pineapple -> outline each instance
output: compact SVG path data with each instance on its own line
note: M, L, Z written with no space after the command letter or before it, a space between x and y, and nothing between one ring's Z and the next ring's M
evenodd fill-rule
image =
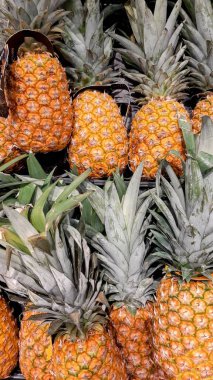
M213 339L213 290L212 273L213 269L212 250L213 241L212 236L212 195L213 183L212 170L213 166L212 143L213 122L209 119L204 120L201 134L197 142L186 120L182 119L180 122L182 126L187 148L187 157L184 175L184 183L180 182L171 167L167 163L166 170L170 181L162 176L160 180L161 196L152 193L157 207L157 211L152 211L153 216L156 220L156 225L152 232L155 240L155 254L166 266L166 273L157 290L153 327L153 341L155 353L154 357L156 362L166 373L169 379L177 380L192 379L213 380L213 353L212 349Z
M50 243L51 249L51 255L35 245L31 256L14 249L12 255L9 270L5 269L5 265L1 267L2 275L10 291L29 297L31 302L30 310L37 314L30 318L34 321L43 321L43 325L48 327L49 334L56 336L53 340L53 352L49 375L52 375L55 380L76 378L80 379L121 380L127 380L126 370L118 349L110 332L107 328L106 302L102 289L102 277L98 268L96 254L91 254L87 244L78 231L65 220L61 226L56 228L54 236ZM34 343L32 337L31 344L35 345L33 351L44 353L43 341ZM23 221L22 227L26 226L26 231L29 231L26 222ZM38 379L46 379L45 376ZM11 215L11 224L13 218Z
M52 380L53 378L50 373L50 368L52 356L53 347L51 338L48 334L49 324L42 325L40 321L31 321L30 319L33 315L37 315L37 313L30 311L26 310L23 315L21 322L21 326L19 336L19 355L20 369L22 373L26 380L32 380L36 379L43 380Z
M50 245L54 246L54 240L50 240L54 230L54 220L60 221L60 218L68 211L77 206L80 201L85 199L88 193L79 195L76 189L79 184L88 176L89 171L80 176L70 184L63 186L57 186L57 182L48 186L48 177L44 182L40 179L39 181L32 178L24 177L31 183L22 188L15 206L15 210L8 208L4 208L6 215L9 219L2 219L2 225L5 220L5 225L1 227L1 233L3 238L10 246L20 250L25 253L34 255L34 251L42 257L41 249L45 249L51 262L58 269L59 263L54 260L54 252L50 252ZM48 324L43 325L38 321L31 321L30 317L36 313L25 309L21 323L20 337L19 342L20 348L19 361L21 370L26 380L32 380L36 379L43 380L51 380L50 367L53 347L51 338L48 334ZM46 238L45 228L48 224L51 229L51 234L47 232L50 235L48 241ZM17 263L17 258L12 268L20 270L21 258ZM28 162L29 167L33 164L39 168L38 164L32 157L30 162ZM9 289L14 286L14 292L16 292L17 282L8 284ZM32 275L30 267L25 269L25 274ZM25 293L24 304L29 303L29 299ZM29 209L29 203L34 201L34 205ZM32 188L35 200L31 199L32 193ZM57 240L58 245L63 244L63 242ZM3 250L3 257L5 262L5 253ZM40 185L46 183L44 188ZM34 182L40 184L35 186ZM4 262L0 264L2 268ZM44 215L43 208L46 210ZM46 262L42 263L45 267Z
M185 41L188 49L188 58L191 71L191 84L193 88L197 88L202 93L203 97L197 104L193 112L192 120L194 129L200 130L202 121L201 120L204 115L213 118L213 91L212 93L213 85L212 49L213 41L213 6L210 0L193 0L191 6L195 12L193 12L195 20L193 24L190 18L185 14L186 21L183 29Z
M129 155L130 167L134 171L142 160L144 163L143 175L147 178L152 180L156 175L160 160L166 157L179 175L182 171L181 160L179 157L168 153L172 150L178 151L181 158L184 159L184 147L181 130L178 124L178 115L182 114L189 118L188 113L181 102L185 97L185 91L187 88L187 79L188 69L186 68L187 62L183 57L185 47L178 44L179 40L179 36L183 25L175 26L181 7L181 0L177 1L169 17L167 15L167 0L156 0L154 13L152 13L144 0L131 0L126 9L133 32L131 39L113 33L112 36L121 44L122 48L117 49L130 68L125 70L125 75L129 77L136 85L134 89L135 93L139 94L136 99L142 106L133 118L129 146Z
M2 294L0 294L0 379L4 379L8 378L11 373L16 366L18 361L18 328L17 323L13 315L11 308L9 307Z
M21 152L16 148L15 148L10 135L8 126L7 121L8 120L0 116L0 160L1 164L4 164L17 157L20 156ZM16 165L13 166L8 168L7 171L11 171L16 169L19 167Z
M46 152L62 150L68 145L70 139L72 127L72 109L69 90L65 72L58 59L45 50L44 46L31 39L28 38L26 42L19 50L18 59L13 62L9 67L6 73L5 90L6 99L9 110L8 123L10 130L10 134L13 144L18 148L27 152ZM54 39L58 37L58 33L54 32L54 26L63 16L68 13L63 10L57 10L58 5L64 1L56 1L54 6L51 0L35 1L30 4L21 0L15 1L5 0L0 10L0 19L3 26L2 31L1 43L6 42L8 38L16 32L22 29L29 29L42 32L54 42Z
M117 342L126 361L128 374L131 379L139 380L144 379L156 379L160 380L162 378L160 372L155 373L156 369L153 364L151 340L151 323L156 282L152 277L154 270L152 267L152 262L147 254L149 247L148 242L145 242L145 236L150 219L146 217L146 213L152 202L152 198L149 191L145 200L139 195L140 182L142 171L142 163L140 165L133 176L126 190L124 184L120 183L119 189L124 189L121 194L117 189L114 183L107 182L105 190L105 204L104 217L106 236L89 227L87 232L92 240L92 244L99 253L98 258L103 267L103 271L107 282L107 292L111 305L110 320L115 331ZM100 215L100 202L97 202L97 211Z
M108 84L114 80L112 69L109 65L110 60L112 57L112 40L108 33L103 31L103 15L100 11L100 0L87 0L83 6L81 0L77 0L70 5L71 15L71 20L67 19L65 28L64 39L64 43L57 44L63 56L69 63L68 73L70 74L72 87L76 90L83 90L76 94L73 104L74 122L71 143L69 147L69 164L72 169L75 165L80 173L86 169L91 168L91 177L95 178L109 176L115 171L118 166L122 172L128 163L128 147L127 132L118 106L112 96L98 88L95 89L91 88L87 89L87 86L96 86Z

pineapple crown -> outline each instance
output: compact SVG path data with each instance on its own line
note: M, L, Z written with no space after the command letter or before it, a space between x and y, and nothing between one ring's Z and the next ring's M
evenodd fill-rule
M154 256L160 258L168 266L168 271L180 276L184 280L188 281L192 278L201 275L210 278L213 270L213 211L212 207L213 197L213 152L212 148L213 132L213 121L209 118L205 117L203 121L203 126L199 136L195 136L192 131L191 125L183 119L180 119L180 125L182 129L187 151L183 182L178 178L169 164L165 162L165 167L168 178L167 179L159 173L157 184L158 193L152 195L157 207L157 211L152 209L151 213L157 223L151 228L156 248Z
M33 250L30 255L22 251L12 248L9 270L5 258L5 250L0 250L1 274L0 278L6 285L6 290L17 298L28 299L31 303L29 308L38 312L30 319L38 320L50 323L49 334L70 334L71 339L75 340L78 337L83 337L92 329L98 328L106 323L106 309L107 303L101 289L102 287L102 279L99 271L95 254L91 254L90 250L85 240L79 232L70 225L65 222L55 229L54 241L49 241L51 248L49 253L45 252L40 245L35 244Z
M24 0L0 0L0 23L1 27L0 48L2 50L9 38L15 33L24 29L28 29L38 31L42 33L46 36L53 42L60 37L60 28L62 27L63 21L61 21L69 12L59 8L65 3L65 0L32 0L28 1ZM32 40L27 45L28 50L36 47L35 42L32 46ZM58 28L55 28L57 24Z
M127 188L126 187L122 178L117 175L117 188L114 182L107 182L104 195L100 203L101 194L99 193L95 206L91 197L89 198L103 223L105 227L105 234L98 232L93 228L87 226L86 230L93 246L98 252L97 256L102 266L107 284L106 288L109 298L113 305L119 307L124 304L133 311L140 307L145 305L147 301L152 300L155 292L156 284L152 277L154 270L152 266L154 259L147 255L150 245L145 239L147 228L150 222L150 218L146 217L147 211L152 202L152 198L150 192L143 194L139 194L140 183L142 172L142 163L134 174Z
M1 218L1 247L5 247L0 252L0 280L6 284L7 289L15 298L25 302L29 300L33 303L31 308L39 311L40 315L38 319L50 322L50 334L70 332L72 338L81 337L91 329L105 323L105 306L101 305L106 301L101 291L102 281L98 270L96 256L91 254L86 242L78 231L71 226L67 214L82 202L92 192L78 193L77 188L86 178L91 171L87 171L65 186L58 186L58 180L50 184L53 172L47 176L40 166L34 156L30 156L32 167L28 164L36 178L18 176L25 181L25 186L20 190L19 201L13 207L3 206L3 210L5 218ZM32 200L32 188L35 198L32 205L27 204L28 200Z
M213 8L211 0L194 0L193 3L188 3L188 8L189 16L186 12L182 11L183 16L185 20L183 31L184 41L187 47L188 57L187 56L191 70L191 77L190 81L192 86L204 91L213 90L213 19ZM194 9L194 12L191 10Z
M59 205L60 203L60 212L64 207L65 213L71 205L72 201L77 200L75 197L80 195L77 188L86 179L90 172L90 170L85 171L81 176L76 177L74 181L64 176L58 179L54 176L55 170L54 168L48 175L44 170L35 156L32 154L23 154L0 166L0 212L2 217L4 214L4 205L21 210L23 215L27 217L38 231L45 230L44 225L47 220L47 215L52 207L54 202ZM24 159L27 158L26 161L28 171L28 175L14 174L7 174L3 172L19 161ZM0 227L4 226L5 219L3 217L0 222ZM38 218L34 218L37 213ZM42 218L43 222L39 219Z
M30 154L27 160L29 175L18 175L13 176L0 173L2 193L0 208L2 217L0 222L1 232L4 238L11 246L21 250L29 254L34 252L34 244L39 244L43 250L49 252L51 245L47 244L46 236L51 237L54 230L67 213L73 213L73 210L83 202L91 192L91 191L80 194L78 190L79 185L87 178L90 173L90 169L75 178L67 183L62 179L57 179L53 178L54 170L49 174L46 174L34 155Z
M180 34L183 24L176 26L176 22L181 8L181 0L177 1L169 17L167 15L168 0L156 0L154 14L148 7L145 0L131 0L125 7L129 19L133 34L131 39L111 32L112 37L119 42L122 47L116 50L120 53L127 64L131 68L124 70L124 74L136 83L135 92L140 94L139 102L142 103L146 100L156 97L168 97L178 99L184 99L186 95L187 81L186 79L188 71L187 67L187 60L182 59L186 47L179 44Z
M64 41L63 43L60 42L56 43L61 53L70 65L67 69L67 71L70 77L74 88L76 89L95 84L105 84L112 81L115 75L110 65L110 61L112 57L112 39L107 32L114 30L112 26L106 33L104 30L104 18L121 6L113 5L106 7L101 13L99 0L86 0L84 4L81 0L70 1L68 9L71 11L70 16L65 19L64 27L62 32Z

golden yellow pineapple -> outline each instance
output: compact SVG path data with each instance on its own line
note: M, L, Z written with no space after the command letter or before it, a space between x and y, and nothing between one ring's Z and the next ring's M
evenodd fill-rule
M100 327L96 330L91 330L85 339L78 339L74 342L71 340L69 335L64 335L61 337L57 338L54 344L54 348L52 364L52 372L57 374L56 376L56 380L63 379L71 380L75 378L83 379L106 380L110 380L114 379L119 380L126 380L128 379L126 374L124 364L121 360L120 353L111 336L103 327Z
M188 57L187 57L191 71L191 77L190 79L191 87L198 89L202 95L202 99L197 103L192 116L193 128L200 130L202 122L201 119L205 115L213 118L213 95L212 91L213 87L213 75L211 46L213 43L213 8L211 0L193 0L192 7L188 9L194 9L193 16L189 11L189 15L185 14L185 21L183 30L184 34L184 40L187 46ZM193 18L193 23L190 18L191 17ZM186 5L189 3L185 0ZM202 22L200 18L202 14Z
M193 124L193 128L197 130L200 130L201 126L202 120L201 120L203 116L208 116L212 118L213 121L213 94L209 93L205 98L199 101L193 111L193 116L192 120Z
M30 316L35 315L35 312L29 311L25 311L21 322L21 326L19 338L19 362L21 371L26 380L32 380L36 379L43 380L49 380L54 379L50 373L50 365L52 357L52 353L53 349L52 344L52 338L48 334L49 324L43 324L39 321L35 321L29 320Z
M91 177L101 177L108 176L114 172L118 166L122 172L128 163L128 144L127 133L124 122L119 108L112 96L104 92L104 85L113 81L113 73L109 64L112 57L112 40L108 33L103 31L103 20L99 0L87 0L83 6L81 1L71 3L71 20L66 20L67 25L64 36L64 43L58 45L61 52L70 64L68 71L71 77L71 83L75 90L84 90L77 94L73 104L74 122L71 143L69 149L69 162L72 169L75 165L81 173L88 168L92 169ZM95 89L86 86L98 85ZM97 87L101 84L103 87ZM74 36L78 36L77 40Z
M212 148L209 144L212 135L213 121L205 120L199 139L199 145L197 145L189 123L183 120L179 121L183 128L187 150L187 156L184 177L185 183L181 183L171 168L166 167L170 182L165 178L161 176L161 192L163 199L153 193L153 199L155 200L157 213L152 213L157 222L153 232L156 248L154 253L167 267L167 274L158 286L154 314L153 331L154 357L155 361L165 372L169 379L175 380L194 379L213 379L213 293L212 270L213 265L212 258L212 202L212 181L211 168L213 155L211 154ZM208 153L208 162L205 161Z
M117 343L122 349L123 355L127 362L127 369L129 374L134 376L134 380L145 379L153 380L156 379L160 380L164 378L161 373L154 368L153 364L151 336L152 305L148 303L144 308L138 308L136 313L132 313L128 308L124 306L112 309L110 313L110 320L116 332ZM157 377L155 377L155 371L157 371Z
M8 124L8 119L1 117L0 118L0 162L3 163L7 162L19 156L21 151L14 147L14 145L13 141L11 137L10 128ZM17 169L17 165L10 167L7 171L13 170L16 166Z
M183 105L176 101L169 99L160 99L158 100L151 100L138 111L133 119L130 137L130 141L129 156L131 168L134 171L142 160L144 163L144 176L150 178L155 177L159 164L159 160L166 157L178 174L182 174L182 162L178 157L172 154L167 154L171 150L177 150L182 158L185 159L185 150L181 130L179 126L177 116L182 114L189 118L188 113Z
M19 362L21 370L24 375L26 380L53 380L50 367L53 348L52 339L49 329L51 319L46 324L42 324L39 312L32 310L32 305L29 301L29 292L33 284L35 287L35 291L45 298L46 294L51 294L52 279L48 276L49 271L56 271L61 268L65 268L65 272L72 275L70 264L66 255L63 255L63 240L59 235L59 230L55 231L52 223L57 217L57 226L61 217L72 208L79 205L79 202L87 197L89 193L76 195L79 184L84 181L88 173L85 173L72 183L72 190L69 185L65 185L63 195L59 189L58 196L54 197L54 201L48 197L45 202L45 208L46 214L44 219L41 212L35 213L36 209L39 205L41 197L44 199L44 195L42 191L40 196L34 204L30 214L25 206L21 207L19 203L15 209L11 209L5 205L4 210L10 222L1 229L2 237L13 250L14 254L10 258L10 267L7 273L8 263L8 255L2 248L0 251L0 274L2 274L1 281L7 284L6 288L11 290L22 303L24 298L28 303L25 310L21 321L20 336L20 351ZM17 267L24 270L24 274L21 282L26 286L25 288L17 282L18 275L16 271ZM39 264L43 272L39 281L34 276L34 272ZM46 240L44 231L40 237L39 233L45 228L49 222L51 227L51 234L47 234ZM45 187L46 193L50 194L55 188L56 183L52 183ZM30 202L28 189L22 196L23 204ZM67 302L66 294L73 296L71 292L72 288L68 288L67 293L63 289L62 294ZM35 162L32 157L32 162L28 161L29 172ZM57 292L57 297L60 293L61 289L60 285L53 293ZM22 267L24 257L27 262L23 269ZM60 272L60 279L66 277L65 274ZM61 215L58 211L58 207L63 209ZM31 263L33 257L38 259L38 264L34 259ZM22 234L19 228L20 226L25 235ZM56 212L56 216L52 215L52 211ZM48 219L49 214L51 218L51 223ZM51 246L54 250L49 250ZM65 247L64 253L67 252ZM32 192L30 196L32 200ZM4 276L6 271L6 279ZM15 280L13 277L14 272Z
M39 253L36 245L32 247L31 255L27 255L23 252L13 250L10 264L10 268L3 277L9 288L18 293L21 286L22 295L30 297L30 310L34 315L27 314L27 318L31 319L28 324L23 327L21 334L21 367L27 374L27 363L32 369L28 372L29 380L38 378L40 380L57 380L63 379L70 380L74 378L92 380L128 380L125 365L110 330L108 331L107 324L108 320L106 308L108 304L102 291L103 284L95 253L91 253L86 241L74 227L68 223L57 226L52 238L48 234L47 241L51 249L48 253L42 249L42 242L39 240ZM33 228L24 219L23 223L27 234ZM53 355L51 360L51 339L53 339ZM54 336L48 340L47 338L47 328L49 334ZM43 328L39 325L34 322L43 323ZM11 223L13 218L11 213L10 219Z
M66 147L70 140L72 125L72 108L68 84L66 77L65 71L58 59L45 51L45 47L29 37L25 44L19 50L17 59L9 67L7 71L6 82L6 98L9 109L9 122L11 126L11 136L15 145L24 151L31 152L44 152L57 151ZM45 32L46 36L50 36L52 41L59 36L54 32L53 27L57 21L67 13L62 10L58 10L57 1L53 7L51 1L44 1L30 8L28 3L24 5L21 0L14 3L14 7L6 0L4 6L0 12L1 22L9 22L2 32L5 40L14 33L20 30L20 20L16 18L19 17L23 6L28 16L28 23L24 28ZM24 16L23 24L27 22ZM39 26L37 26L38 18L39 14ZM18 25L17 29L14 25Z
M110 95L96 91L87 90L77 96L73 103L74 115L74 128L71 143L69 149L69 161L72 168L75 164L81 174L87 168L92 168L91 176L95 177L110 176L118 166L122 172L127 164L128 147L126 130L118 106Z
M1 294L0 296L0 379L4 379L8 378L16 366L18 361L18 328L17 323L10 308L7 304L5 300Z
M72 126L72 109L65 71L57 59L52 57L49 53L27 53L11 65L9 70L7 92L7 101L10 109L8 120L11 126L11 135L13 143L18 147L26 151L41 152L47 152L61 150L67 146L70 139Z
M150 205L152 200L151 196L147 197L144 202L139 196L139 192L142 170L142 164L140 164L133 176L127 189L123 192L122 197L113 183L106 183L105 198L102 203L105 205L105 209L101 211L101 203L97 203L97 213L104 215L106 237L98 232L94 234L92 241L94 248L99 252L98 258L103 266L103 272L106 278L109 301L112 306L109 317L112 325L115 331L115 336L119 347L125 360L128 374L131 379L138 380L157 379L154 377L156 368L153 362L151 331L152 309L152 305L154 298L156 283L152 277L152 271L150 267L150 258L145 256L148 248L145 238L147 224L146 213ZM122 178L120 178L119 190L125 188ZM158 380L162 379L159 375Z
M107 328L107 317L105 307L106 302L104 294L101 292L102 282L99 271L96 256L91 254L85 240L80 240L82 239L78 231L73 229L71 230L67 229L72 257L74 264L78 259L78 266L73 265L73 273L69 275L73 285L68 287L73 291L69 296L73 301L68 304L64 304L64 313L61 308L63 304L62 299L58 305L58 312L55 316L52 310L52 297L50 294L49 305L46 304L45 309L50 310L53 315L53 321L52 326L54 330L54 319L60 324L61 320L62 331L56 338L54 343L51 370L55 380L72 380L75 378L93 380L128 380L127 374L124 362L118 348L115 343L111 330ZM57 313L56 305L54 308Z
M172 150L177 150L183 160L184 158L184 148L181 130L178 124L178 115L182 114L186 117L189 116L183 104L178 101L185 99L185 91L187 87L187 79L188 69L186 69L187 61L182 59L185 48L178 45L182 25L176 26L176 22L181 6L181 0L178 0L169 16L167 16L168 1L156 1L154 14L149 8L145 0L131 0L129 4L125 6L133 32L131 40L113 33L113 37L121 44L122 48L117 49L129 66L131 68L125 70L125 75L136 83L134 90L136 95L134 100L143 105L133 118L132 127L130 134L129 149L129 160L131 168L134 172L140 162L144 161L144 168L143 175L150 179L155 177L159 165L159 161L165 158L169 154L169 160L178 174L181 170L181 160L174 155L168 153Z
M185 282L181 284L178 283L178 278L165 278L159 287L157 293L157 302L155 306L155 315L153 328L154 334L154 345L156 350L155 359L165 371L171 379L185 379L187 374L189 379L196 379L195 375L200 379L209 379L213 378L213 302L213 285L211 281L192 281L188 283Z

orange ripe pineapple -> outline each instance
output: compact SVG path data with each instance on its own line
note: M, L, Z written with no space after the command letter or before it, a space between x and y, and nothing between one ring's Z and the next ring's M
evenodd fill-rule
M186 19L184 25L184 34L185 40L188 50L188 58L191 71L191 80L190 80L192 88L197 88L201 93L205 95L197 104L193 112L192 123L193 121L193 128L200 131L201 125L201 118L206 115L213 118L213 79L212 56L210 47L213 42L213 8L211 0L194 0L193 8L194 10L194 23L190 19L191 14ZM200 15L202 15L202 22L200 22Z
M176 23L181 7L181 0L178 0L170 15L167 17L167 9L168 1L157 0L155 4L155 10L154 15L149 8L145 0L131 0L129 4L125 7L132 27L133 35L130 40L122 36L115 34L112 35L121 45L123 48L118 49L130 68L125 70L126 75L136 83L135 89L136 101L143 105L133 119L130 135L129 150L129 158L131 170L135 171L140 162L144 161L144 169L143 174L146 178L151 179L155 177L159 166L159 161L167 157L178 174L181 172L181 159L175 155L168 153L172 150L176 150L182 159L184 159L184 147L181 129L178 124L178 116L183 115L189 117L187 112L183 104L178 101L185 98L185 91L187 87L187 77L188 69L186 69L187 61L182 59L185 48L178 45L182 24L176 27Z
M71 167L77 166L80 173L84 172L86 168L92 168L92 177L110 176L118 166L122 172L127 164L127 156L128 150L127 135L119 109L112 97L106 93L102 93L98 91L93 91L87 90L77 96L73 103L74 111L74 128L71 143L69 149L69 161Z
M151 336L152 304L154 297L156 283L151 276L153 272L150 267L150 258L146 256L148 246L145 238L147 225L149 221L146 217L146 213L152 201L151 195L147 197L144 202L139 196L139 190L142 171L142 165L140 165L134 174L130 182L128 187L121 198L119 198L120 193L113 182L106 184L104 204L106 208L104 211L106 237L100 233L94 234L92 242L95 249L99 252L98 258L103 266L103 270L107 283L107 292L109 300L112 306L110 314L110 320L115 332L115 336L118 344L125 359L128 374L131 379L138 380L142 380L155 379L156 368L153 362L152 343ZM125 183L120 183L119 189L125 189ZM97 212L101 211L99 203L97 205Z
M9 122L11 125L11 136L14 144L23 150L37 152L47 152L61 150L66 147L70 139L72 126L72 109L66 76L65 72L57 59L52 57L49 53L27 53L16 61L10 66L7 85L7 101L10 109L9 114Z
M32 380L36 379L43 380L51 380L52 376L50 374L50 366L52 355L52 340L48 333L48 324L41 324L41 321L35 321L29 320L30 316L35 315L35 312L25 311L21 322L21 326L19 340L19 349L20 347L19 357L20 369L26 380Z
M65 31L64 38L65 43L58 44L60 50L72 67L67 69L71 77L72 83L76 90L85 88L84 91L77 94L73 104L74 120L72 137L69 149L69 162L72 169L75 165L81 174L87 168L92 168L91 177L102 177L111 175L118 167L122 172L128 163L128 147L127 132L118 106L112 96L100 90L87 89L86 86L99 85L103 85L112 82L114 75L109 65L112 55L112 40L108 33L103 31L103 13L100 12L100 0L87 0L83 6L82 1L71 3L71 19L66 21L67 26ZM108 14L109 8L105 12ZM78 36L77 40L74 36Z
M189 119L188 113L182 104L171 99L164 100L158 99L160 100L150 100L148 104L144 105L136 114L133 120L130 136L130 147L129 152L130 164L133 171L135 170L139 163L143 160L144 164L144 177L151 178L155 177L160 159L166 158L172 165L176 172L180 175L182 172L182 164L180 158L169 152L171 150L177 150L182 158L185 159L185 152L183 140L177 117L179 115L183 115Z
M8 67L5 85L6 98L9 109L9 122L11 126L11 135L13 142L19 149L29 152L44 152L57 151L66 147L70 141L72 126L72 108L69 90L65 72L58 59L46 51L46 47L32 38L28 37L25 42L20 48L18 52L18 58ZM22 0L16 1L12 7L10 0L5 0L5 5L0 12L0 20L8 25L2 31L5 40L20 29L14 27L14 25L24 25L25 29L29 29L43 32L53 41L58 38L58 33L53 31L53 26L67 13L63 10L57 10L58 6L58 2L53 6L51 1L39 2L39 4L29 7L28 1L24 6Z
M209 379L213 378L212 350L213 340L212 330L213 320L213 308L212 304L213 298L213 286L211 281L192 281L189 283L178 284L178 278L165 278L159 287L157 294L157 302L155 306L155 313L153 330L154 332L154 345L156 350L155 359L165 371L171 379L188 379L193 379L197 377L200 379Z
M0 379L4 379L8 378L16 366L18 361L18 328L17 323L12 313L11 309L10 309L2 295L0 295Z
M86 241L74 227L68 223L57 227L54 235L54 227L51 235L47 236L47 244L52 249L47 253L39 244L39 256L37 247L33 246L30 256L19 251L20 256L15 251L11 259L12 271L7 272L7 283L10 287L14 284L13 280L15 275L16 281L15 293L21 288L24 295L28 295L31 303L29 312L37 315L27 314L28 321L23 322L27 324L21 327L21 367L29 380L71 380L75 379L100 380L128 380L124 362L116 345L111 332L107 327L108 318L106 308L108 304L102 291L103 287L102 276L99 269L95 253L91 253ZM52 337L48 339L46 330ZM17 273L16 266L17 261L19 264ZM51 339L53 343L53 354L52 352Z
M125 372L124 365L121 361L120 353L114 341L108 332L103 328L98 327L98 330L91 330L85 339L78 339L74 342L72 342L69 335L64 335L55 340L52 362L52 369L53 373L57 373L56 379L62 379L64 378L72 380L73 378L103 380L128 380L127 376ZM57 372L59 367L61 370L60 374ZM75 359L78 354L78 360Z
M209 93L205 98L199 101L193 111L193 119L192 117L193 127L194 129L199 130L201 127L202 120L201 122L201 120L203 116L208 116L212 118L213 121L213 94Z
M124 358L126 358L128 374L133 375L134 380L146 379L153 380L166 380L164 373L154 366L151 340L152 318L153 316L151 303L147 303L145 307L139 308L134 314L127 306L113 307L109 317L116 332L117 343L119 347L122 347L122 351Z
M154 241L156 248L153 256L157 255L165 264L167 268L167 274L158 287L154 311L153 330L154 360L165 372L169 379L175 380L194 379L213 379L213 291L212 272L213 264L211 251L213 243L212 236L213 229L212 222L213 213L212 208L212 170L206 171L205 160L206 154L208 154L209 166L213 161L213 157L208 150L209 143L212 133L213 123L208 119L202 127L198 147L190 125L181 119L180 124L183 128L187 150L187 156L184 177L185 183L181 182L170 167L166 167L170 182L165 178L161 176L161 198L157 195L153 195L156 205L157 213L152 213L156 221L153 231ZM205 174L201 171L205 169Z
M8 120L2 117L0 117L0 160L1 164L9 161L19 156L20 155L20 151L14 147L14 145L11 136L8 123ZM13 166L6 170L8 171L13 170L15 166Z
M54 330L54 322L58 321L59 327L61 322L61 332L55 340L53 350L51 372L54 376L54 380L73 380L73 378L93 380L128 380L125 366L121 355L116 345L111 331L106 328L107 318L105 307L102 302L106 303L105 297L101 291L102 283L99 272L95 255L91 255L85 240L83 240L77 230L72 229L68 235L73 263L78 262L78 265L72 265L73 274L70 273L70 278L72 282L68 288L73 291L69 296L69 304L63 302L55 299L55 303L54 310L56 314L53 318L53 322L52 326ZM52 308L52 296L50 293L49 305L44 308L51 311L54 315ZM62 307L65 309L62 313Z

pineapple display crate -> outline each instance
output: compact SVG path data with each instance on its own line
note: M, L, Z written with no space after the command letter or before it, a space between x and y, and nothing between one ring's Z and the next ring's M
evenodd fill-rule
M13 380L24 380L24 378L19 371L17 371L12 375L11 376L9 379L10 380L10 379Z
M155 181L150 181L142 180L140 186L140 190L144 191L149 189L154 188L155 184ZM104 187L106 180L102 179L90 179L90 183L91 182L95 185L100 187ZM125 178L124 176L124 180L126 184L127 186L131 178ZM70 181L70 180L65 178L64 181L65 183L69 183ZM61 177L63 177L62 175Z

